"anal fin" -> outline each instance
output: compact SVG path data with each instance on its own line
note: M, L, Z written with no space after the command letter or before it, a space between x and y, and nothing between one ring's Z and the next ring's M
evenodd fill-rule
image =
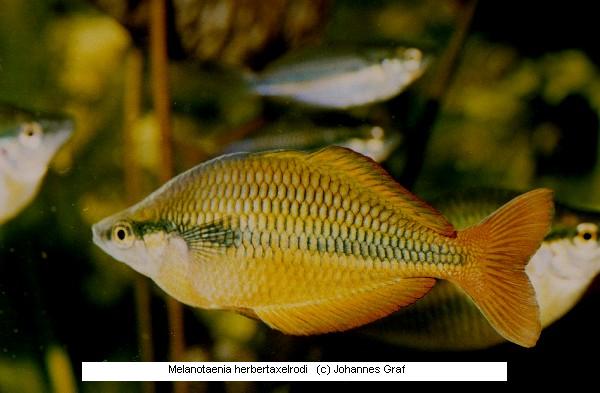
M287 334L298 335L311 335L346 330L363 325L381 318L403 307L413 303L427 293L435 283L435 278L397 278L366 289L360 289L330 298L299 303L262 306L253 308L255 315L270 326Z

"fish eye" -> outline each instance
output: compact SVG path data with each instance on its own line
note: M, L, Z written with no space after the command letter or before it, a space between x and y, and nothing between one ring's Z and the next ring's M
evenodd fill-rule
M372 128L371 127L370 134L371 132L371 137L377 139L382 139L384 136L384 131L381 127L377 126L376 126Z
M130 223L126 222L119 222L113 226L112 231L112 239L117 246L121 248L129 248L133 244L134 240L134 236L132 227Z
M582 223L577 226L577 237L579 241L586 242L598 241L598 225L591 223Z
M422 57L422 53L417 49L409 49L405 51L405 56L406 60L411 61L420 61Z
M19 140L21 143L23 145L30 148L36 148L40 145L42 137L43 131L41 125L37 122L30 122L22 125L19 136Z

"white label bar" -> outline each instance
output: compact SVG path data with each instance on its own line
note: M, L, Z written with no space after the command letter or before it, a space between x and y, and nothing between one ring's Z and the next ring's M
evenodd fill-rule
M507 381L507 362L82 362L82 381Z

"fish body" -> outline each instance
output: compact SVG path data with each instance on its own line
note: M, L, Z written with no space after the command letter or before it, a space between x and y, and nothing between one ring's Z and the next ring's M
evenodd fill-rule
M169 294L182 302L196 307L233 310L252 316L285 333L303 335L347 330L376 320L425 296L437 278L452 280L469 293L497 330L505 337L524 346L534 346L539 334L539 318L533 290L523 270L531 254L536 250L547 231L552 212L552 199L550 190L539 189L514 199L478 226L457 232L439 213L403 188L372 160L348 149L333 146L314 153L290 151L230 154L204 163L176 177L135 206L93 225L94 242L112 256L151 278Z
M559 319L575 306L600 270L600 245L598 237L600 214L557 204L551 231L526 267L526 271L535 289L542 327L546 327ZM506 341L490 325L470 298L456 286L448 282L439 282L425 298L365 330L367 334L399 345L430 350L469 350L486 348ZM500 190L475 190L461 195L447 195L436 204L448 219L459 229L478 222L517 193Z
M391 133L378 126L367 125L356 127L344 127L340 126L326 127L321 127L310 124L298 126L284 122L273 126L248 138L232 143L225 149L225 153L240 152L258 152L278 149L289 150L313 150L330 145L334 145L349 148L378 162L383 162L400 143L400 133Z
M0 225L19 213L35 196L52 158L57 151L71 135L73 128L73 122L69 118L57 115L35 113L6 104L0 104Z
M393 50L372 50L363 54L353 53L328 54L293 62L276 64L254 79L252 83L252 90L262 96L283 98L312 106L337 109L345 109L384 101L395 96L404 90L423 74L428 61L420 50L415 48L397 48Z

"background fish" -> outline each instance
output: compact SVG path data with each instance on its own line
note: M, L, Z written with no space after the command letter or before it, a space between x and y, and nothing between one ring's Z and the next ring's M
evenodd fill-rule
M73 128L73 120L57 115L35 113L6 104L0 104L0 225L15 216L33 199L46 172L50 161L56 152L71 135Z
M260 319L272 327L289 334L314 334L346 330L379 319L425 295L435 283L434 277L452 280L471 295L493 325L505 338L524 346L534 346L540 331L538 309L532 288L523 269L548 230L552 208L551 191L540 189L516 198L497 211L481 224L458 232L437 212L393 181L385 171L371 160L346 148L332 147L311 154L291 151L227 155L202 164L178 176L136 205L93 225L94 242L112 256L151 278L170 295L183 302L197 307L234 310Z
M400 93L422 75L428 63L422 52L415 48L398 48L391 50L372 50L361 53L322 54L318 57L298 56L296 62L289 60L276 63L252 81L252 89L260 95L287 99L318 107L342 109L370 104L386 100Z
M600 272L600 244L598 238L598 230L600 223L600 214L568 207L562 204L557 204L551 232L547 236L539 250L534 255L525 269L535 289L539 306L542 326L546 327L566 314L579 300L596 275ZM486 348L505 341L489 324L471 300L456 286L447 282L440 282L426 297L415 304L402 310L385 320L366 329L367 334L401 345L431 350L465 350ZM508 191L494 190L476 190L468 193L448 195L436 204L448 219L459 229L476 223L516 194Z
M383 162L400 143L400 132L386 132L382 127L370 125L351 127L334 126L330 127L319 126L312 124L296 124L289 122L281 122L269 127L245 139L232 143L225 149L224 153L239 152L256 152L279 149L290 150L312 150L331 145L346 147L371 158L377 162Z

